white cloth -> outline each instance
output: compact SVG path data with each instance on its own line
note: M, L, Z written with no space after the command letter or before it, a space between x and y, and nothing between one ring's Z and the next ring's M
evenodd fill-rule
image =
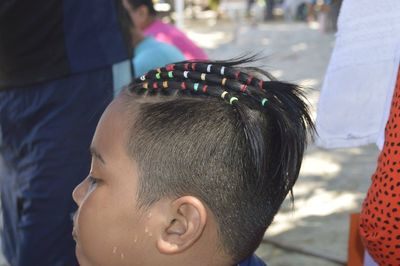
M381 0L377 1L365 0L344 0L338 20L338 31L334 48L324 81L318 106L316 126L318 132L317 145L327 148L352 147L375 142L381 148L383 144L384 130L387 119L400 61L400 0Z

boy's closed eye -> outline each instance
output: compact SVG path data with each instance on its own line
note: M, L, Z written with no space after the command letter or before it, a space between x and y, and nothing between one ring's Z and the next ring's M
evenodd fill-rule
M95 186L99 185L102 181L102 180L91 175L89 175L88 178L89 185L89 189L93 188Z

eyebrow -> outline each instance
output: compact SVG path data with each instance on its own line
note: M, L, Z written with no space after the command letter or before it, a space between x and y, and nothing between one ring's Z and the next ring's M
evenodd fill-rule
M90 148L90 152L92 156L93 157L97 158L99 160L104 164L106 164L105 160L103 158L99 152L92 146Z

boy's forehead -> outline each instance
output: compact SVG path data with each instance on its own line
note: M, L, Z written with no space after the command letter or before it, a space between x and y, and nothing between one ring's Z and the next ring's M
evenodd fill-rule
M127 94L126 92L122 92L112 101L106 109L104 113L107 119L112 120L112 123L116 123L127 124L135 119L138 108L141 102L141 98L137 99L137 98Z
M126 140L128 130L128 126L131 115L128 114L124 105L120 100L116 99L109 105L103 114L99 122L93 139L92 146L96 148L96 150L103 150L105 149L110 150L110 147L116 145L121 146L125 146L124 143Z

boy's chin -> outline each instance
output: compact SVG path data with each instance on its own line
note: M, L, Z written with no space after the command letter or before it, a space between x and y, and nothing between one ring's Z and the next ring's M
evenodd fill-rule
M82 251L79 246L78 242L76 242L75 253L78 263L81 266L93 266L95 265L91 265L87 259L85 257L83 253L82 255Z

